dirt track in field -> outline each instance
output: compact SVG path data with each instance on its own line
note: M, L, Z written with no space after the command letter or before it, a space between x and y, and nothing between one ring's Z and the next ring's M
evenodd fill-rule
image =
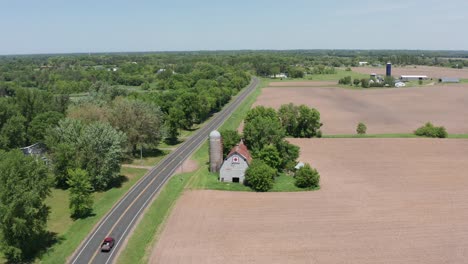
M398 67L392 66L392 76L398 77L401 75L426 75L430 78L437 79L443 77L452 77L464 79L468 79L468 68L462 69L457 69L441 67L419 66L413 67L415 66ZM369 74L374 73L384 75L386 71L385 67L353 67L352 70L353 71L365 74Z
M326 134L355 134L357 123L364 122L367 126L367 134L396 133L411 133L420 126L429 121L438 126L445 126L448 132L454 134L461 134L468 133L468 85L463 84L455 85L441 85L416 88L397 88L358 90L328 87L324 88L289 87L285 88L264 88L254 105L261 105L278 108L283 104L291 103L298 104L305 104L319 110L321 114L321 119L324 124L322 131Z
M289 193L254 193L207 191L187 191L177 203L153 252L150 263L365 263L427 263L465 263L468 258L468 174L468 140L407 139L293 139L290 142L302 146L301 160L312 164L321 174L321 190L313 192Z

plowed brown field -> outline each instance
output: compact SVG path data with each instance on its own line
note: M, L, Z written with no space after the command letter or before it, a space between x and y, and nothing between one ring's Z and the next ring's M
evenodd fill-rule
M252 193L209 191L188 191L182 196L171 214L151 257L151 263L353 263L365 264L386 263L435 263L466 263L468 256L468 140L455 140L419 139L295 139L289 141L302 147L301 160L312 164L321 174L321 190L312 192L288 193Z
M468 133L468 85L458 84L459 85L431 86L416 88L400 88L356 90L337 88L317 88L291 87L285 88L263 89L255 104L278 108L283 104L291 103L302 104L317 108L321 114L321 119L324 124L322 131L326 134L355 134L356 127L359 122L364 122L367 126L367 134L394 133L411 133L420 126L429 121L437 125L445 126L449 133L458 134Z

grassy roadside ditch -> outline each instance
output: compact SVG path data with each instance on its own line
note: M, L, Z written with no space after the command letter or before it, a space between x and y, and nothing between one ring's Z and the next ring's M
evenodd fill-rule
M93 210L94 215L88 218L72 221L69 216L68 203L63 201L68 201L68 191L56 190L52 190L52 196L48 198L47 203L52 208L48 228L49 230L57 233L57 238L58 242L49 249L37 262L44 263L55 263L59 264L66 263L66 259L71 255L81 242L92 229L95 225L111 208L147 171L143 169L127 168L122 168L121 174L128 179L118 188L114 188L105 192L95 193L95 200Z
M198 163L199 169L193 172L180 174L174 176L170 179L145 213L139 224L135 228L133 233L129 238L127 246L123 250L117 259L117 263L148 263L152 249L157 241L159 232L163 229L165 219L169 216L171 210L178 198L182 193L185 188L193 186L201 174L207 174L206 167L202 165L206 162L208 155L208 145L206 141L191 157ZM220 129L236 129L239 125L261 91L261 88L266 87L270 80L261 79L261 83L257 87L252 93L238 108L221 127Z

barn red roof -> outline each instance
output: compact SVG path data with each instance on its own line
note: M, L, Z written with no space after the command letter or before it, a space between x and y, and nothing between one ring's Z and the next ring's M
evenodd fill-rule
M241 142L231 149L230 153L227 155L227 159L228 158L235 153L239 154L240 155L245 158L249 165L252 160L252 158L249 151L247 147L243 142L241 139Z

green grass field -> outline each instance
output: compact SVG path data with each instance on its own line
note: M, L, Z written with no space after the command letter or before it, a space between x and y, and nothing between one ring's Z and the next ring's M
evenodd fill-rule
M38 262L45 263L66 263L66 258L70 256L95 225L128 190L148 171L146 169L122 168L121 174L126 178L121 187L111 189L105 192L101 192L95 193L94 199L93 216L87 218L74 221L69 217L70 213L68 207L68 191L54 189L51 196L46 200L51 209L50 218L48 222L48 230L57 234L58 242L52 246L48 252L41 256Z

